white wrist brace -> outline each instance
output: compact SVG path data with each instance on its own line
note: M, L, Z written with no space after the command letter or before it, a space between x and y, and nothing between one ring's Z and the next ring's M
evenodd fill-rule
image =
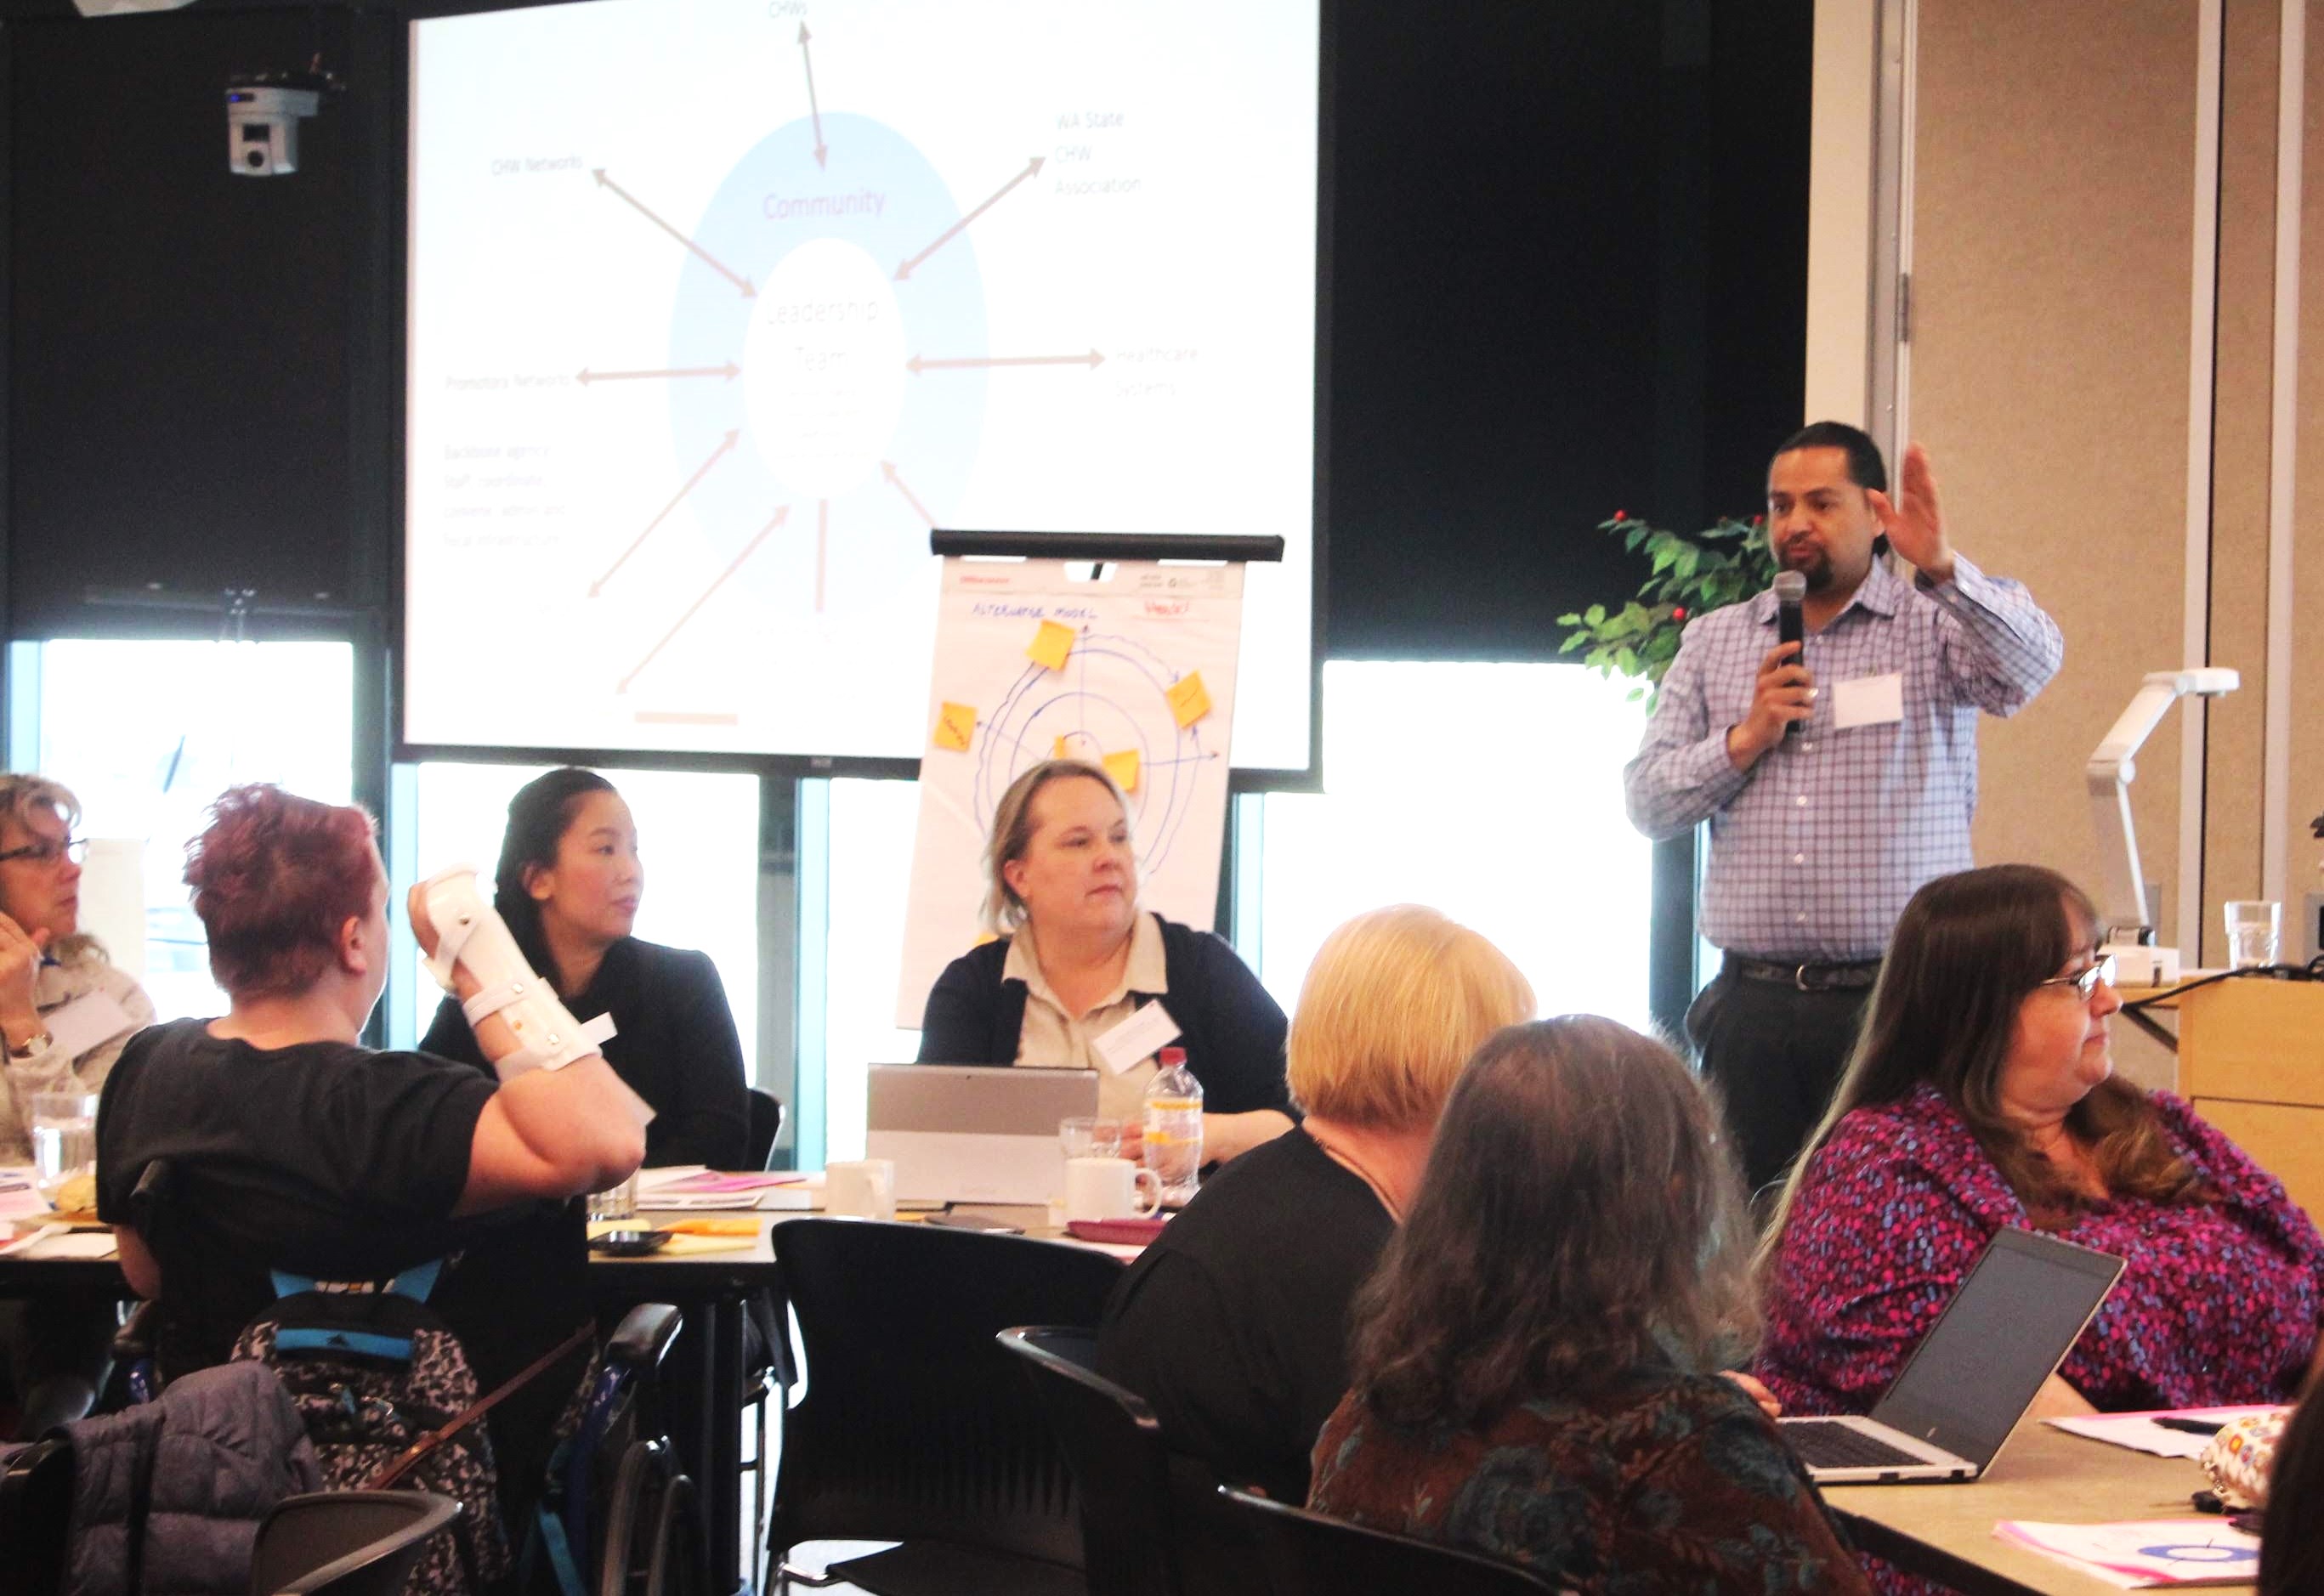
M424 881L420 899L438 940L427 965L443 991L456 997L454 967L464 963L481 985L477 993L462 1003L472 1029L496 1013L519 1041L519 1050L493 1063L503 1082L536 1066L554 1070L594 1053L617 1032L610 1013L584 1024L576 1020L558 998L552 985L534 973L496 909L481 895L474 867L458 865Z

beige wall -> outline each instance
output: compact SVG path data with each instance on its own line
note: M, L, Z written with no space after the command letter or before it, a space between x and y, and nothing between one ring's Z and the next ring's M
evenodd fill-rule
M2046 692L2013 721L1986 724L1976 847L1981 860L2037 860L2094 883L2098 853L2082 779L2083 765L2147 670L2180 664L2192 211L2194 0L1923 0L1919 7L1912 430L1933 453L1949 527L1958 545L1987 569L2024 580L2059 623L2068 642L2064 669ZM2178 804L2175 721L2149 743L2134 794L2146 872L2172 899Z
M2195 0L1919 0L1912 429L1934 452L1956 541L1988 568L2024 579L2060 623L2069 641L2065 670L2016 721L1987 727L1978 856L2039 860L2090 881L2098 858L2081 766L2145 671L2182 660L2198 5ZM2218 904L2260 890L2271 384L2273 370L2278 0L2225 0L2216 401L2211 427L2210 661L2241 670L2244 687L2211 709L2205 793L2182 796L2203 806L2203 957L2219 961ZM2324 801L2324 0L2310 0L2302 263L2298 593L2294 677L2310 687L2295 703L2289 868L2292 897L2318 886L2319 844L2304 825ZM2133 795L2144 863L2163 893L2164 939L2196 951L2178 917L2181 709L2147 743Z

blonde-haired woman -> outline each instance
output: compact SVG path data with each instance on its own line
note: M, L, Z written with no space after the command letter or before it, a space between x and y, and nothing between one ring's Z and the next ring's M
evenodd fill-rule
M78 931L82 840L70 835L81 813L70 790L38 774L0 774L0 1034L5 1034L6 1091L0 1094L0 1162L29 1162L31 1097L42 1092L97 1092L129 1037L153 1019L152 1003L134 978L112 965L95 939Z
M1438 1117L1467 1060L1493 1032L1532 1017L1536 998L1522 973L1483 936L1428 909L1406 905L1361 915L1332 933L1309 970L1289 1033L1289 1083L1306 1116L1301 1127L1221 1172L1128 1271L1111 1296L1099 1337L1099 1368L1151 1402L1173 1449L1205 1462L1222 1481L1258 1485L1277 1499L1298 1503L1307 1495L1309 1448L1347 1387L1345 1344L1350 1301L1390 1238L1419 1179Z
M1284 1068L1285 1017L1227 942L1139 909L1136 859L1123 794L1102 768L1078 761L1053 759L1019 774L997 806L985 858L988 883L983 918L997 938L953 961L932 989L925 1010L919 1059L929 1063L1095 1069L1102 1114L1135 1120L1157 1066L1153 1051L1125 1062L1108 1057L1102 1038L1140 1009L1160 1005L1204 1091L1204 1157L1226 1160L1291 1128Z

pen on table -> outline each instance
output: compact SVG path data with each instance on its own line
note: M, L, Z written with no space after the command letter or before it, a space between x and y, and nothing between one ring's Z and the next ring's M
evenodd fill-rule
M2208 1437L2216 1435L2224 1425L2221 1422L2174 1416L2158 1416L2148 1421L2155 1426L2181 1433L2200 1435Z

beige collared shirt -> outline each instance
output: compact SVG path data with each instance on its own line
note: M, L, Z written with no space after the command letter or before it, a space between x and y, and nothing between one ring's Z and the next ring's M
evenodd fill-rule
M1138 914L1121 983L1102 1002L1077 1016L1068 1013L1040 970L1030 926L1022 927L1012 936L1001 978L1024 980L1028 992L1015 1063L1030 1067L1094 1069L1100 1086L1099 1112L1102 1115L1136 1120L1143 1114L1143 1093L1159 1067L1152 1056L1117 1073L1093 1043L1138 1009L1137 994L1162 994L1167 992L1165 946L1157 919L1150 912Z

